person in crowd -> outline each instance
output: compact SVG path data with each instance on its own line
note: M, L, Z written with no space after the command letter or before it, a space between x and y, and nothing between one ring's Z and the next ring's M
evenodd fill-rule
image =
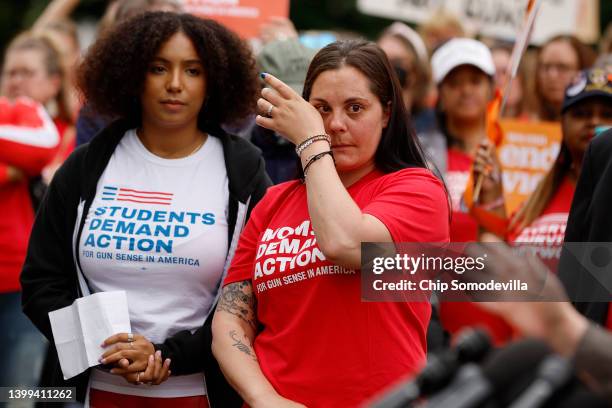
M539 245L558 246L563 243L568 217L576 183L580 175L584 156L590 141L595 137L595 130L602 125L612 125L612 82L609 77L610 73L600 69L581 71L566 90L561 116L562 136L561 149L553 165L524 204L510 218L505 240L515 245ZM482 194L484 202L504 204L500 165L484 146L479 148L474 165L474 179L483 174L486 180L482 184ZM549 267L556 271L559 260L557 253L544 250L538 253ZM523 333L506 333L505 341ZM463 319L461 327L470 324Z
M73 143L68 143L64 154L68 155L74 143L74 132L72 116L66 93L66 75L60 54L52 39L45 35L40 35L29 32L24 32L16 37L8 46L5 53L0 93L10 98L25 96L31 98L47 107L49 112L52 112L53 119L62 139L66 138Z
M12 41L7 48L0 87L0 94L4 95L11 99L22 97L28 97L44 105L53 113L53 121L60 135L59 145L54 150L54 157L45 161L44 166L35 173L31 173L21 181L29 187L30 194L29 207L37 208L55 171L74 148L75 138L75 130L68 93L70 88L65 63L52 37L47 36L48 32L42 31L35 32L29 31L21 34ZM23 263L25 248L27 244L27 237L32 225L32 219L22 225L27 229L27 233L22 239L20 234L18 241L22 240L23 251L18 252ZM34 336L39 338L38 343L45 343L36 330L28 321ZM40 353L32 351L32 361L38 361ZM15 323L21 320L25 320L23 314L14 315ZM38 368L36 374L42 373ZM26 156L31 152L24 152ZM16 306L16 311L20 309Z
M536 70L534 78L533 91L529 93L532 97L529 103L528 109L533 119L543 121L559 121L563 102L565 89L578 72L591 67L595 59L595 53L573 35L558 35L550 39L541 46L537 57Z
M438 125L435 131L419 135L431 159L446 182L452 205L452 213L450 233L451 242L470 242L480 240L481 228L477 220L470 213L463 201L463 196L470 178L470 172L479 147L487 138L487 108L494 95L494 80L495 68L491 53L486 45L476 40L465 38L455 38L440 46L432 57L432 68L433 78L438 87L439 100L437 106ZM512 328L502 319L481 309L476 304L455 302L441 302L439 306L440 318L443 327L452 335L457 334L464 326L480 325L488 330L494 341L500 343L512 334ZM505 216L503 205L491 209L496 215Z
M580 72L567 87L561 113L562 141L560 151L552 167L543 178L528 199L510 219L507 241L523 244L562 244L576 183L579 178L585 153L599 126L612 126L612 72L601 69L593 69ZM485 172L485 167L489 166L489 174L500 172L498 164L485 149L480 149L474 169L477 174ZM492 195L491 201L503 200L501 184L501 179L488 177L488 182L483 184L483 193L487 194L491 190L495 191Z
M365 303L360 300L361 242L447 242L449 238L449 209L443 185L426 166L403 104L399 82L383 51L373 43L360 40L331 43L316 54L308 70L302 98L293 89L270 74L262 74L267 85L258 102L258 124L282 134L295 145L302 164L303 181L291 181L271 188L254 211L243 234L226 280L213 322L213 352L228 380L251 407L290 406L357 406L390 383L422 368L426 354L426 330L430 314L429 303Z
M524 82L524 73L520 65L517 74L513 79L503 114L503 118L512 118L520 120L527 120L528 116L525 111L524 104L525 99ZM495 87L503 92L505 91L505 86L508 79L508 74L507 70L511 61L512 51L511 47L502 43L491 45L491 52L495 68Z
M465 37L451 40L439 48L432 58L433 77L438 87L439 98L437 108L438 122L435 134L422 135L421 140L442 140L443 150L431 151L434 162L444 177L451 197L453 216L451 227L451 241L456 242L470 242L478 239L478 224L468 213L462 200L467 184L471 167L479 145L487 139L487 108L494 95L494 79L495 69L490 50L481 42Z
M45 167L41 173L42 179L37 179L31 183L33 197L36 205L40 202L45 189L57 168L66 158L74 148L75 142L75 132L73 116L71 111L70 100L67 94L70 88L62 57L54 41L43 33L24 32L16 37L8 46L5 55L0 93L12 99L23 96L29 97L44 105L51 114L60 135L61 141L55 156Z
M261 26L261 37L263 46L257 57L258 68L260 72L270 73L292 87L298 94L302 93L304 81L308 67L315 53L314 50L301 44L297 32L289 19L275 18ZM292 145L283 137L272 130L264 128L253 123L253 127L250 131L250 140L261 149L266 163L266 171L275 184L298 178L296 163L298 158Z
M253 58L246 44L219 23L185 14L157 12L141 14L120 24L91 47L78 73L79 86L94 110L118 118L87 145L77 149L61 167L52 182L35 221L22 274L23 310L44 335L53 343L48 313L71 304L79 294L126 290L133 333L117 333L105 341L106 352L100 357L102 364L65 383L58 372L52 385L76 385L79 401L84 397L89 377L91 406L101 407L123 405L190 406L232 406L241 402L225 383L210 352L212 311L216 305L217 291L233 253L246 216L270 184L259 152L247 141L224 133L219 125L239 120L253 112L259 87ZM160 386L144 388L138 385L145 381Z
M0 221L0 354L6 365L0 373L0 386L34 387L38 385L38 378L41 370L45 347L45 340L21 312L19 276L26 254L28 239L34 218L34 211L29 192L29 180L39 175L42 169L55 155L59 144L59 136L54 124L42 106L35 101L24 96L12 98L0 96L0 210L2 214ZM37 80L43 84L44 70L32 72Z
M415 130L418 133L430 130L435 126L435 115L430 103L430 93L431 75L429 63L429 58L426 46L418 33L405 24L396 22L383 31L377 43L385 52L396 71L403 91L402 95L407 110L411 115Z

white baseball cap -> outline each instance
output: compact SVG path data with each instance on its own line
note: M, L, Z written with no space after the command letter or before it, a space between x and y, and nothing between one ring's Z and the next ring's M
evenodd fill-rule
M434 52L431 60L433 79L437 85L454 69L462 65L472 65L479 69L489 76L493 76L495 72L495 68L490 50L486 45L479 41L467 38L456 38L448 41Z

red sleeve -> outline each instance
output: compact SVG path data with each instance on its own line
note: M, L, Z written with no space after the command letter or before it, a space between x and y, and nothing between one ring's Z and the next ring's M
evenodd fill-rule
M254 208L244 230L242 231L235 254L223 284L223 286L232 283L248 280L252 280L256 254L257 246L260 236L268 224L270 218L273 213L272 209L273 203L277 201L279 196L292 183L283 183L283 184L270 187L264 196Z
M30 100L19 99L13 103L5 98L0 98L0 163L17 167L29 175L37 175L53 158L57 151L60 140L56 127L42 106Z
M429 170L409 168L391 174L386 176L375 197L362 211L379 219L386 226L395 242L449 242L450 238L449 215L449 207L447 195L442 183Z

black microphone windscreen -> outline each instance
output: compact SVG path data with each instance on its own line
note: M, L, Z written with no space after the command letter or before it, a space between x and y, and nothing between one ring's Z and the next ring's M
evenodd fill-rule
M484 377L488 379L492 386L495 398L502 406L506 406L519 396L536 377L539 365L546 357L552 353L551 349L541 341L531 339L527 339L513 343L492 353L482 366Z
M455 346L457 356L457 360L463 363L466 362L477 362L482 360L488 353L491 350L492 346L491 340L487 333L483 330L476 330L472 329L470 330L466 330L459 334Z

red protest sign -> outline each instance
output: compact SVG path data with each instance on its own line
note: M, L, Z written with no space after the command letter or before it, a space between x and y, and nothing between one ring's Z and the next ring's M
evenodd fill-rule
M244 38L253 38L259 36L259 27L271 17L277 16L282 17L288 17L289 13L289 0L182 0L185 10L191 14L216 20L237 33Z

